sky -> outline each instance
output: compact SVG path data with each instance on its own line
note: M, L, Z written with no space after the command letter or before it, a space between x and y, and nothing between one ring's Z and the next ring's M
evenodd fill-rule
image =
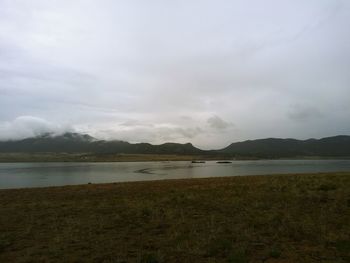
M68 131L87 133L99 139L112 139L159 144L166 142L192 143L203 149L217 149L236 141L271 137L307 139L350 133L350 0L177 0L171 1L151 0L147 1L137 0L0 0L0 140L19 139L50 132L58 134Z

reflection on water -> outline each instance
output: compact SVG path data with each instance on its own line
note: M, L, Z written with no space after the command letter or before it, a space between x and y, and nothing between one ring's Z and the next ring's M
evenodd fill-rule
M246 175L270 174L283 173L300 173L313 172L350 171L350 160L261 160L257 161L233 161L232 163L220 164L214 161L208 161L204 163L178 162L134 162L112 163L0 163L0 188L10 188L33 187L51 186L68 185L92 183L101 183L150 180L186 178L195 178Z

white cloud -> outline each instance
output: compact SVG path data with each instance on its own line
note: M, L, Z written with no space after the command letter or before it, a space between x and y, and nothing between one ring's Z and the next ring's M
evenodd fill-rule
M21 116L10 122L4 122L0 123L0 140L19 139L27 138L29 137L33 137L47 133L60 134L66 131L71 131L72 129L53 124L43 119L31 116Z

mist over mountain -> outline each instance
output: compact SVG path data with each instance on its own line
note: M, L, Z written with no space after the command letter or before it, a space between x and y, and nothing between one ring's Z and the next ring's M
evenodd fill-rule
M17 140L0 141L0 153L70 153L119 154L166 154L189 155L216 155L236 157L278 158L317 156L322 157L346 157L350 156L350 136L345 135L316 139L301 140L272 138L253 140L233 143L222 149L207 151L195 147L190 143L183 144L175 143L166 143L158 145L154 145L147 143L137 143L133 144L125 141L111 140L113 141L99 140L87 134L71 133L68 132L61 135L57 135L49 133L35 137Z

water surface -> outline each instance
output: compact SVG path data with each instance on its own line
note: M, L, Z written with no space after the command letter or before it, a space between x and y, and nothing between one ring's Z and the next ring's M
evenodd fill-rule
M167 179L194 178L215 177L245 175L254 175L284 173L300 173L327 172L350 171L350 160L260 160L256 161L234 161L229 164L219 164L214 161L208 161L202 164L193 164L189 161L171 162L127 162L95 163L0 163L0 189L10 188L56 186L95 183L103 183L133 181L158 180Z

